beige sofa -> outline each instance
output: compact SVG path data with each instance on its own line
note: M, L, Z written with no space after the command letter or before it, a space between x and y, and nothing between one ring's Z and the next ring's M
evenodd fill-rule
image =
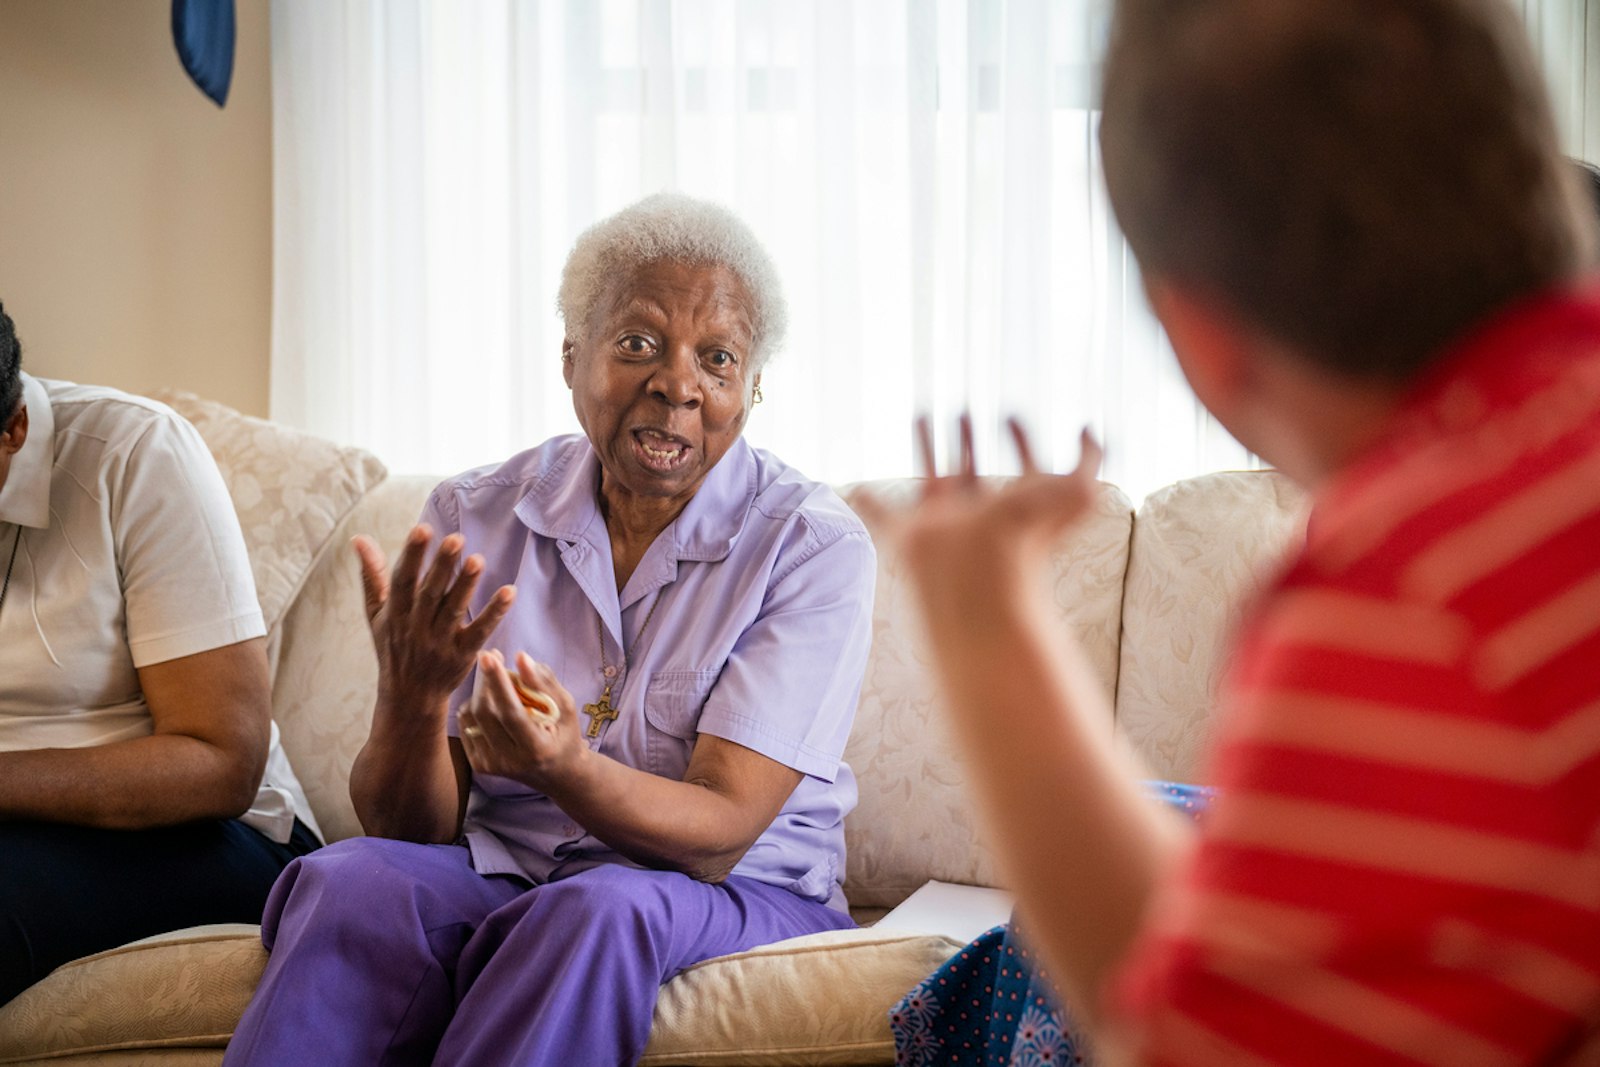
M1076 633L1113 702L1119 732L1158 777L1196 781L1224 642L1245 598L1303 526L1303 501L1284 479L1270 473L1228 473L1193 479L1152 495L1136 513L1119 489L1103 485L1095 517L1061 546L1047 581L1064 627ZM277 723L322 828L330 840L360 833L346 791L347 770L365 734L376 670L347 539L357 532L372 534L392 553L419 512L433 477L388 475L376 458L178 394L165 398L198 426L217 458L241 518L269 628ZM700 964L664 987L646 1064L892 1063L886 1011L899 996L959 946L949 935L884 926L807 938ZM971 809L960 766L930 695L928 657L896 559L880 548L874 643L848 757L861 781L860 806L849 820L847 892L861 920L876 919L930 879L988 887L1000 881ZM187 930L72 962L0 1010L0 1064L215 1065L266 961L252 926ZM891 499L915 492L913 480L871 486Z

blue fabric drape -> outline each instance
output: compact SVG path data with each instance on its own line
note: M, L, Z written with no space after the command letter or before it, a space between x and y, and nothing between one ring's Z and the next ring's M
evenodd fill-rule
M186 71L203 93L221 107L226 103L233 71L236 33L235 0L174 0L172 8L172 29L177 52Z

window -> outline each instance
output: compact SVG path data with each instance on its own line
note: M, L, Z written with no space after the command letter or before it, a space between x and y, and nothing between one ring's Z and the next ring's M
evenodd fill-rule
M663 187L720 200L749 220L776 259L791 306L791 337L767 376L746 437L830 483L914 473L911 417L928 410L947 433L960 409L973 410L984 469L1012 470L1003 418L1018 413L1035 433L1041 459L1065 468L1075 460L1079 428L1090 423L1108 444L1104 475L1134 496L1197 472L1253 463L1192 399L1143 300L1134 264L1113 222L1099 175L1095 84L1111 6L1104 0L522 0L463 4L394 0L274 0L273 21L277 222L273 416L375 450L393 469L443 473L498 460L576 425L559 371L560 327L553 305L563 258L583 226ZM1521 0L1535 36L1568 75L1564 115L1577 152L1585 135L1600 146L1600 104L1585 54L1600 56L1600 0Z

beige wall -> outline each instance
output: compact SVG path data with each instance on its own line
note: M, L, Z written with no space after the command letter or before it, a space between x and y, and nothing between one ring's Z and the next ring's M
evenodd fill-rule
M235 71L227 108L219 110L190 83L177 58L170 31L170 0L0 0L0 295L24 343L24 367L34 373L148 392L166 385L187 389L263 416L267 409L271 287L271 115L267 0L239 0Z

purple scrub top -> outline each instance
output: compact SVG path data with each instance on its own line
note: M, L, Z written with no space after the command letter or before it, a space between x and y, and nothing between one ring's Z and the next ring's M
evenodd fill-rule
M501 464L452 477L434 489L421 517L440 535L458 531L486 563L470 609L474 614L503 583L517 586L518 598L487 644L511 658L520 650L549 665L580 706L598 700L605 686L602 659L614 668L611 702L620 712L589 745L620 763L681 780L698 733L711 734L750 748L806 775L777 816L733 871L843 909L844 818L857 801L855 778L842 756L854 716L870 643L876 555L862 523L831 490L740 439L724 455L674 522L658 536L618 595L607 529L597 507L600 462L585 436L556 437ZM481 874L514 873L542 884L606 863L634 864L588 834L545 795L507 778L475 774L464 827L475 867ZM449 734L477 679L475 670L451 698Z

